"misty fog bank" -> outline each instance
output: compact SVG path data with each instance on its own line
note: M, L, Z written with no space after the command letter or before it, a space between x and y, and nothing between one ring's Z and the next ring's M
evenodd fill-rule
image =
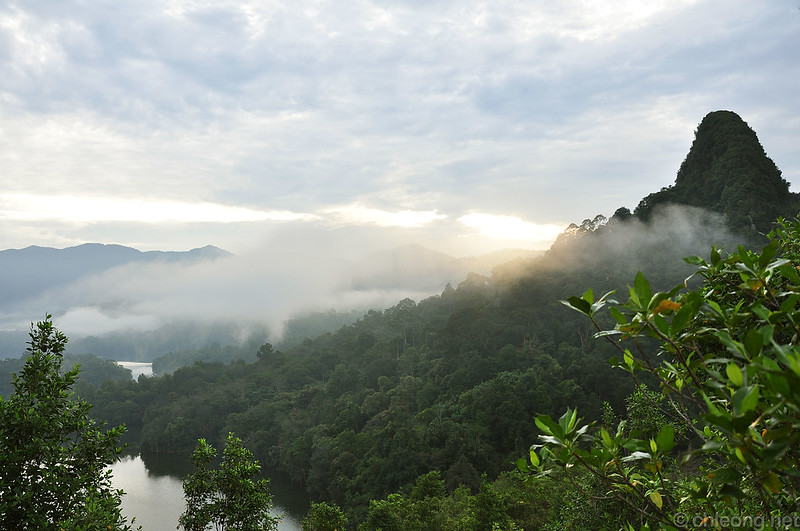
M440 293L448 283L456 287L471 272L507 279L557 269L589 272L601 268L629 283L637 271L659 270L655 261L671 255L681 268L680 258L694 254L707 257L711 246L729 247L746 242L726 229L722 216L692 207L670 205L660 209L647 224L633 217L622 220L613 217L605 224L584 223L567 228L544 256L535 251L511 250L469 259L452 257L414 244L378 252L358 261L324 258L301 252L277 253L268 249L202 261L134 263L113 267L0 307L4 332L0 333L0 357L16 357L22 353L29 323L51 312L60 328L71 338L70 349L74 352L90 352L102 357L148 361L167 352L205 348L212 344L245 346L249 352L265 342L280 345L289 319L317 312L312 319L296 325L287 341L302 341L300 334L316 335L354 321L370 309L383 310L406 298L417 301ZM653 283L674 281L655 277Z
M127 356L131 359L150 359L167 351L202 348L212 343L242 345L281 342L288 319L313 312L331 312L326 320L341 327L343 314L351 322L370 309L384 309L405 298L418 300L441 292L447 283L458 284L471 270L487 275L498 264L518 256L533 256L540 252L519 249L500 252L473 258L456 258L415 244L374 253L359 261L320 257L300 252L279 253L264 249L237 256L216 255L210 260L137 262L113 266L98 272L87 267L88 273L75 279L61 278L61 284L23 283L17 287L20 295L0 306L0 357L16 357L23 351L29 323L52 313L59 327L71 338L69 350L91 352L104 357Z

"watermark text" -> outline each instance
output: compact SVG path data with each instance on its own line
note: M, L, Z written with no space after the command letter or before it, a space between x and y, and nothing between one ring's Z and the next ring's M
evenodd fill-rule
M682 527L693 528L742 528L763 529L766 527L771 527L775 529L795 529L800 528L800 514L778 515L691 515L684 513L676 513L674 522Z

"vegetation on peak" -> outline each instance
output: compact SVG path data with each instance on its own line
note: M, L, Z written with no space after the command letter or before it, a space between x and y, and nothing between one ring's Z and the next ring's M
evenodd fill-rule
M745 233L768 233L775 219L782 216L794 216L798 210L798 195L789 191L789 184L781 176L780 170L767 155L756 134L740 116L730 111L721 110L709 113L698 126L693 144L678 172L675 184L644 197L634 211L641 220L649 220L657 208L668 203L691 205L723 214L728 228Z

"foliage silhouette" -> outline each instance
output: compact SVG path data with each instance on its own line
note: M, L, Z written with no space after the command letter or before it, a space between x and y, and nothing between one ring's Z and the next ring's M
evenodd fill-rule
M120 426L106 430L89 415L91 404L76 398L72 390L79 373L78 366L62 374L63 353L68 338L54 327L51 316L47 315L44 320L31 326L28 356L23 368L13 379L14 393L6 399L0 398L0 519L7 529L131 529L120 509L122 492L113 488L108 466L117 460L121 450L117 445L125 426Z

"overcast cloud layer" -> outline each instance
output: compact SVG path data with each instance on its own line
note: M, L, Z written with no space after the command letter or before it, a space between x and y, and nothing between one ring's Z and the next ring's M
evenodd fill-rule
M460 256L505 247L544 248L568 223L634 206L642 196L671 184L704 114L721 108L736 111L755 129L765 148L790 182L800 184L800 4L789 0L629 1L309 1L114 1L29 0L2 4L0 13L0 249L34 244L61 247L87 242L121 243L143 249L186 249L212 244L240 254L268 245L295 252L314 248L331 256L365 256L371 250L415 241Z

